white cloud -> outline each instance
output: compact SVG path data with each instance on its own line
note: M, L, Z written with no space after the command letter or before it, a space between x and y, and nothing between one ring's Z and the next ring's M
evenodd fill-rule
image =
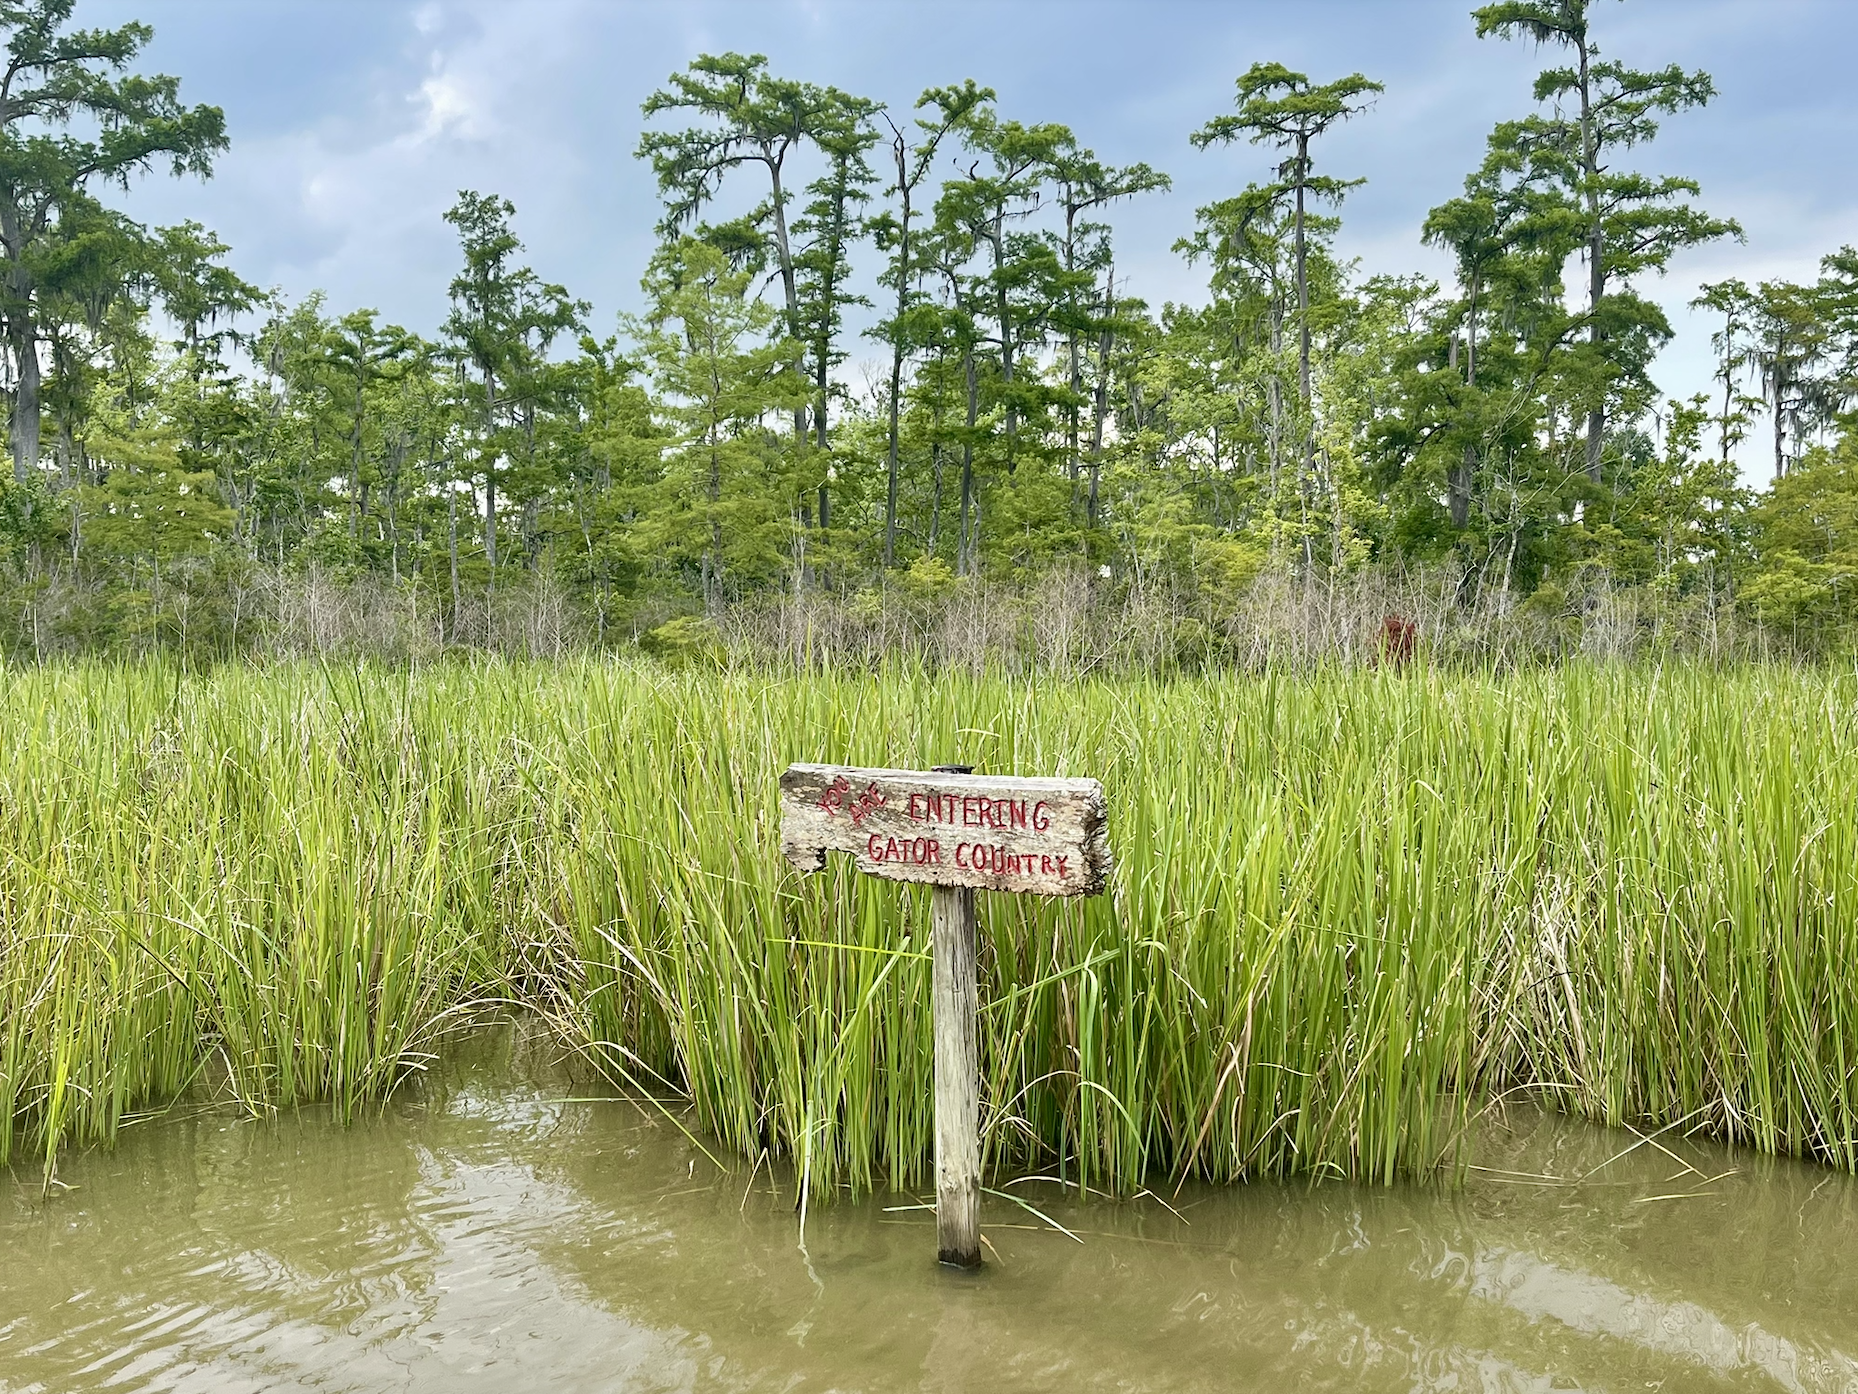
M435 54L434 73L423 81L416 92L407 98L410 103L423 104L422 123L417 135L418 140L431 140L448 135L465 139L481 139L487 129L481 108L458 75L439 71L439 57Z

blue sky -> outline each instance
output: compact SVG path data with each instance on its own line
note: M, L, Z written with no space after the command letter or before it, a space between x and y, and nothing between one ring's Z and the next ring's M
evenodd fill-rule
M1359 70L1387 85L1375 108L1325 140L1319 158L1327 172L1369 180L1347 203L1340 247L1368 272L1449 271L1417 238L1426 209L1456 193L1495 121L1529 110L1529 83L1544 59L1530 44L1476 39L1464 0L1314 0L1301 4L1001 0L995 3L811 0L496 0L79 0L78 22L107 25L138 16L156 27L146 65L181 76L186 99L224 107L233 144L210 181L145 178L127 197L136 215L163 223L193 216L232 243L237 270L294 298L322 288L339 311L365 304L426 333L442 320L456 246L440 215L462 187L505 194L515 202L530 265L593 304L595 328L610 333L617 311L633 308L658 209L649 170L633 157L645 95L701 51L765 52L778 73L841 87L906 110L922 88L971 78L996 89L1004 116L1065 122L1106 161L1155 164L1175 177L1174 191L1117 210L1119 260L1150 303L1199 298L1201 276L1169 251L1199 206L1266 174L1268 155L1248 146L1196 153L1187 134L1231 104L1233 78L1254 61L1276 59L1322 80ZM1634 162L1650 173L1682 173L1703 182L1703 207L1741 222L1748 240L1686 253L1651 291L1671 306L1680 334L1656 370L1666 391L1688 393L1707 385L1709 325L1681 309L1702 280L1812 275L1822 253L1858 240L1858 105L1849 74L1858 50L1858 5L1846 0L1599 0L1593 22L1604 53L1644 67L1676 62L1711 72L1721 95L1708 109L1675 117Z

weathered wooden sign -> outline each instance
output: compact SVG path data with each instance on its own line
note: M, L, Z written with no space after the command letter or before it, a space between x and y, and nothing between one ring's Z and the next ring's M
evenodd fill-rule
M1094 779L988 777L949 771L928 772L798 764L782 775L782 852L803 871L823 870L827 850L850 852L862 871L894 880L1053 896L1099 894L1109 871L1106 806L1102 786Z
M1097 780L976 776L965 766L940 766L930 772L796 763L781 776L783 854L804 872L823 870L828 850L851 853L861 870L888 879L931 884L938 1257L944 1263L970 1268L980 1264L979 1198L980 1194L978 1000L974 890L979 889L1057 896L1094 895L1105 889L1110 870L1106 802Z

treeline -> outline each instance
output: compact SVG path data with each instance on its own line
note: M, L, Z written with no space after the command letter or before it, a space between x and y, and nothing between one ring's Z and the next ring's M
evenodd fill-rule
M527 265L508 200L466 190L446 214L460 246L447 312L433 335L247 284L201 225L145 229L99 195L149 169L205 174L227 141L219 110L182 105L176 80L134 71L149 28L74 29L71 0L31 0L0 15L10 66L0 116L0 323L13 476L0 495L4 641L16 655L171 646L200 657L258 648L632 645L686 653L744 639L787 650L851 633L860 652L905 639L932 655L961 615L1028 635L1051 604L1134 655L1256 653L1262 634L1329 624L1342 650L1365 648L1379 609L1426 608L1426 633L1464 649L1549 651L1650 642L1842 652L1858 638L1858 251L1832 252L1815 284L1720 282L1698 300L1720 317L1715 394L1666 401L1650 370L1673 328L1647 289L1679 251L1741 233L1701 207L1695 181L1637 170L1662 121L1713 98L1706 73L1631 70L1605 57L1583 0L1509 0L1474 12L1480 36L1539 43L1551 64L1488 138L1486 159L1424 221L1424 239L1452 254L1453 280L1361 275L1338 249L1341 204L1361 179L1323 162L1324 136L1368 111L1381 86L1359 73L1328 82L1263 63L1238 78L1234 107L1184 136L1256 180L1200 210L1178 251L1206 271L1204 304L1148 306L1118 269L1108 210L1168 189L1158 169L1103 164L1067 126L1016 120L975 82L928 90L908 109L774 74L762 57L704 56L649 97L641 146L663 195L659 247L643 274L644 309L601 338L592 306ZM1764 426L1773 432L1773 479L1760 491L1739 485L1737 448Z

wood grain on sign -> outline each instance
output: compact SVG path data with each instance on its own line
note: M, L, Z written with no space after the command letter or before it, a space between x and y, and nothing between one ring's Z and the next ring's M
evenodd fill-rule
M1106 802L1101 784L1093 779L1023 778L796 763L781 776L783 854L804 872L823 869L829 849L851 853L861 871L895 880L1052 896L1095 895L1104 889L1110 868Z

